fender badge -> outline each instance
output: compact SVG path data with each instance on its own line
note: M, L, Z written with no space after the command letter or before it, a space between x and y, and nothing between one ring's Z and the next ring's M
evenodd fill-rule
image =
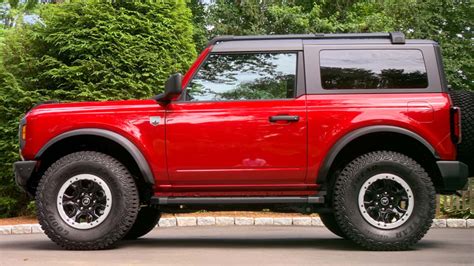
M153 116L151 117L150 118L150 123L151 125L156 126L160 124L161 118L162 117L157 116Z

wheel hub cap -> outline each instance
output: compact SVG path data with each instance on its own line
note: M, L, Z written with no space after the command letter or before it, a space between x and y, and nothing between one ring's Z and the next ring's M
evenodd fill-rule
M60 189L57 196L57 208L62 220L72 227L78 229L90 229L95 227L102 223L107 218L112 206L112 195L110 189L104 180L97 176L89 174L81 174L72 177L65 182Z
M89 205L91 201L89 197L86 197L82 199L82 203L84 206L88 206Z
M384 206L388 205L389 201L390 200L386 197L382 197L384 198L381 198L380 203Z
M406 222L413 212L414 202L413 192L408 184L400 177L392 174L385 173L373 176L367 180L362 186L359 193L358 202L359 209L364 219L373 226L382 229L391 229L399 227Z

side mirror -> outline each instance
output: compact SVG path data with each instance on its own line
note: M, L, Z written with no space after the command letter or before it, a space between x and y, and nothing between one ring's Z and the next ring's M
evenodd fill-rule
M180 95L182 91L182 76L179 72L175 74L171 75L168 79L165 84L165 88L164 92L160 94L155 96L154 98L156 101L168 103L170 101L174 98Z

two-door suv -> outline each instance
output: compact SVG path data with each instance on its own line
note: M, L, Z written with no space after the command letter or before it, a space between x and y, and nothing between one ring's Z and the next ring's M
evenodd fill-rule
M109 247L122 238L135 239L154 229L163 208L200 205L238 206L243 209L259 206L283 206L320 213L323 223L335 234L373 250L405 250L421 239L430 228L435 212L435 193L452 193L466 186L469 166L457 160L457 145L461 139L460 109L452 105L444 75L439 47L435 42L426 40L405 40L403 33L374 33L370 34L325 34L270 36L226 36L214 38L183 77L178 74L172 75L165 84L165 92L150 99L105 102L51 103L37 105L21 120L19 134L22 160L14 164L17 184L36 197L38 219L45 233L55 242L67 249L100 249Z

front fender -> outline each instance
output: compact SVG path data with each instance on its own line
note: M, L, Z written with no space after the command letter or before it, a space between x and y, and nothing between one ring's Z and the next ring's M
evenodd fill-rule
M48 141L38 152L35 157L35 159L39 159L43 154L46 150L56 143L62 140L70 137L79 136L99 136L110 140L115 142L120 145L126 150L127 150L136 162L145 181L150 184L154 184L155 183L153 174L150 167L147 162L143 154L136 145L129 140L123 136L117 133L107 130L95 128L83 128L69 131L61 134Z

